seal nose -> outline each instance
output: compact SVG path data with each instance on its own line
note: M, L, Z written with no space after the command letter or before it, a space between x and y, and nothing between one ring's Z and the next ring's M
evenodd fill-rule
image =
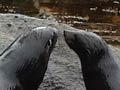
M66 32L65 31L63 32L64 36L66 36Z
M74 33L70 31L64 31L64 38L67 44L70 44L74 42L75 38L74 37Z
M52 34L53 38L58 38L58 31L55 29Z
M64 37L67 39L74 39L74 33L70 31L64 31Z
M65 31L63 32L64 34L65 39L66 38L70 35L69 32L70 31Z

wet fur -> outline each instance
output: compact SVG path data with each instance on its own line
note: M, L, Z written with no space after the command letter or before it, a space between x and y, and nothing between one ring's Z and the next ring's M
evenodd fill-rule
M54 29L50 27L46 27L48 28L39 29L35 29L30 32L20 36L4 51L3 52L0 57L0 90L37 90L42 81L47 68L48 61L51 53L54 47L57 40L57 31Z
M85 84L87 90L120 90L120 66L118 57L114 56L114 55L112 51L108 46L104 40L102 38L95 34L91 32L88 32L80 30L78 31L64 31L65 40L69 47L75 51L78 55L80 59L82 68L83 76Z

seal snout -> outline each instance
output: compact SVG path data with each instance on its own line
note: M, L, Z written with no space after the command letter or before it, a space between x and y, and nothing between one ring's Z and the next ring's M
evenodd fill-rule
M67 39L74 39L74 34L72 32L68 31L64 31L64 37Z
M65 41L68 43L66 44L70 44L74 42L75 40L75 34L70 31L64 31L64 35Z
M66 38L70 38L69 35L73 34L68 31L64 31L64 35Z

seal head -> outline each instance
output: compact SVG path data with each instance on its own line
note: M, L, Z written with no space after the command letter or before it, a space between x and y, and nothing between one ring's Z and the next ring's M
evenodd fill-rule
M51 27L47 27L43 28L38 28L34 29L31 31L20 36L5 50L2 54L0 58L0 85L1 90L7 90L14 87L18 87L22 89L19 90L37 90L42 81L47 68L47 66L49 59L51 53L54 47L57 40L57 30ZM10 81L9 82L9 83L6 82ZM19 89L14 89L17 90Z
M116 62L118 61L119 63L118 57L115 57L113 54L113 53L104 40L99 36L91 32L88 32L81 30L77 31L64 31L64 34L65 40L68 45L71 49L75 51L75 53L79 56L81 63L82 70L83 74L83 76L87 90L120 90L120 77L119 79L120 71L120 65Z

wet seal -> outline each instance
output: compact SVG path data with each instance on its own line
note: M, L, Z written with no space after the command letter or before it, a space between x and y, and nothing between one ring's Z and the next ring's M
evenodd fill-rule
M0 57L0 90L37 90L39 86L43 80L44 75L46 71L50 55L56 43L58 35L57 34L57 30L54 28L48 26L46 27L38 27L32 30L31 31L20 36L4 51L3 52Z
M87 90L120 90L120 62L118 58L118 57L115 56L111 49L101 37L91 32L81 31L83 30L80 30L76 31L64 31L64 34L65 40L69 47L79 56L81 63L81 64L83 75L84 80L85 84Z

